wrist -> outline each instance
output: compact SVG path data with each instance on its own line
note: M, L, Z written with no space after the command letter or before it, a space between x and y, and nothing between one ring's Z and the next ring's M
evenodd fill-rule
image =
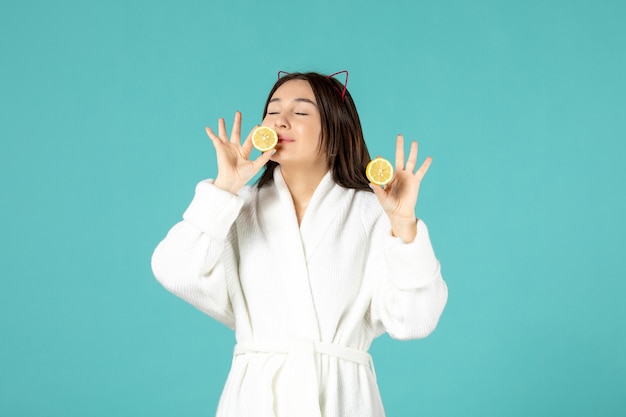
M407 243L411 243L415 238L417 234L417 218L414 216L410 217L390 217L391 230L392 236L399 237Z
M214 185L219 188L225 191L227 191L233 194L237 194L241 187L236 184L236 182L232 181L225 180L218 175L214 182Z

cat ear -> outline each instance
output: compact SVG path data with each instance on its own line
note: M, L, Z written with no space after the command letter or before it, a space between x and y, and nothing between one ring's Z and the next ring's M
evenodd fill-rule
M347 89L348 79L348 71L346 70L341 70L343 71L339 71L328 76L328 78L331 78L343 73L345 73L345 81L343 84L343 89L341 92L341 98L343 102L344 98Z

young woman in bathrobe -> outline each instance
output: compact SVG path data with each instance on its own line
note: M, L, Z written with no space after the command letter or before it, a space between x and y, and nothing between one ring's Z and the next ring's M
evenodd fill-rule
M435 329L447 299L447 291L423 221L416 218L415 210L420 184L430 165L430 157L417 166L417 143L413 142L405 161L403 136L397 136L394 180L383 188L369 183L364 170L370 159L352 96L337 79L316 73L292 73L279 78L268 97L261 124L273 128L280 138L276 148L250 160L252 147L250 134L241 145L241 113L237 113L229 136L223 119L219 119L218 130L206 129L216 151L218 168L216 179L200 182L181 222L175 224L153 254L152 265L155 276L170 291L234 330L236 337L232 366L216 412L219 417L353 417L385 416L369 351L372 340L385 332L397 339L424 338ZM263 168L262 176L256 185L245 185Z

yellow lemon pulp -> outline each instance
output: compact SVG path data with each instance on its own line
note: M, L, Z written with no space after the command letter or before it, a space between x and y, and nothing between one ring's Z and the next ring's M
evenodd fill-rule
M374 184L380 185L384 185L388 183L392 180L394 171L392 166L390 162L383 158L377 157L369 162L366 167L366 175L370 182Z
M277 145L278 141L278 137L276 132L272 129L268 127L264 126L259 126L253 131L251 139L253 146L260 151L263 152L273 149Z

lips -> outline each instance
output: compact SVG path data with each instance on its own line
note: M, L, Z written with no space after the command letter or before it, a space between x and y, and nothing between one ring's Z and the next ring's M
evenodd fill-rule
M278 143L291 143L295 141L293 139L278 135Z

